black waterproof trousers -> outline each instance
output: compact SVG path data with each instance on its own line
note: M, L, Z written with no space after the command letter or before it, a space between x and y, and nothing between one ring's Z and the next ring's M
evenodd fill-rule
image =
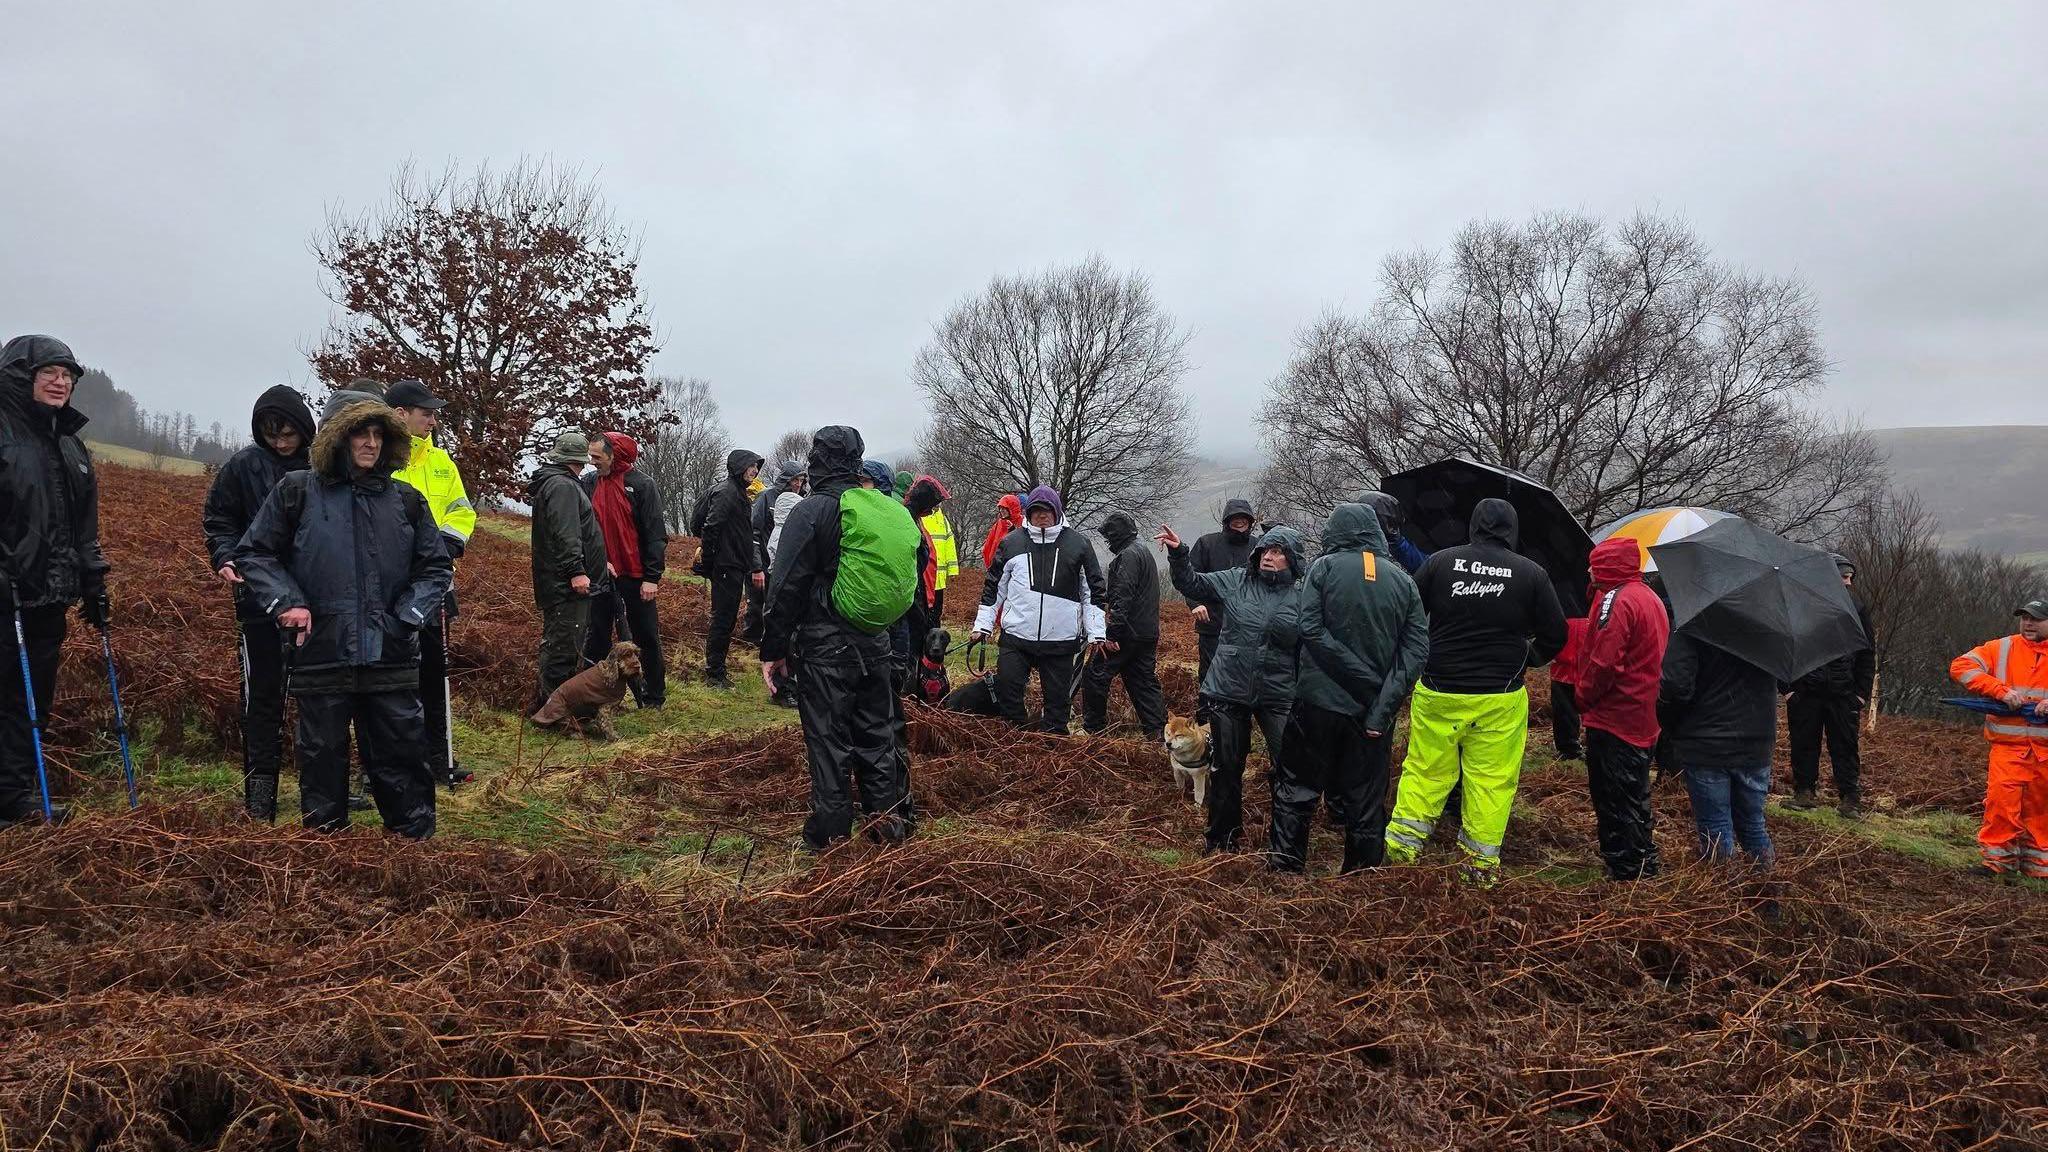
M580 671L591 617L591 596L577 596L542 610L542 633L539 653L537 694L527 711L529 715L538 710L558 687Z
M657 602L643 599L640 593L641 580L624 577L616 583L613 593L600 595L593 599L589 634L584 649L586 663L595 664L609 655L621 626L639 650L643 669L642 680L629 684L639 707L659 707L665 702L666 672L661 643Z
M424 749L431 777L437 781L447 781L452 768L449 706L446 620L438 613L429 619L419 635L420 669L419 690L425 726Z
M1121 678L1142 730L1148 738L1161 739L1167 717L1167 710L1157 673L1157 640L1130 640L1120 642L1118 650L1088 662L1083 669L1082 700L1084 729L1091 733L1103 732L1107 726L1107 709L1112 683Z
M718 572L710 578L710 617L706 645L706 679L714 684L728 679L727 662L735 626L750 579L746 573Z
M754 589L750 576L743 579L744 610L741 620L741 640L746 644L758 646L763 638L766 591Z
M1595 813L1599 851L1611 880L1633 880L1659 875L1659 854L1653 838L1653 816L1650 805L1652 749L1639 748L1600 728L1586 729L1585 752L1590 793Z
M1218 634L1197 632L1198 649L1197 698L1195 720L1197 724L1213 723L1213 709L1211 701L1200 693L1200 687L1205 681L1219 643Z
M1293 707L1280 755L1273 759L1273 801L1269 861L1274 869L1299 873L1305 869L1311 823L1319 797L1331 797L1333 811L1343 813L1345 833L1344 872L1383 864L1389 813L1387 799L1390 770L1390 739L1384 733L1375 739L1366 735L1363 715L1347 716L1298 701Z
M23 688L21 646L17 644L11 616L0 620L5 630L6 664L0 671L0 824L40 818L41 805L33 740ZM67 605L57 605L21 609L21 621L26 644L38 719L47 727L59 668L62 644L67 630Z
M349 824L348 790L350 732L353 725L374 799L386 829L418 840L432 836L435 830L435 794L423 741L425 721L417 691L298 695L297 745L303 825L320 831L338 831Z
M242 680L241 721L245 777L266 777L274 780L279 776L283 742L283 725L286 685L281 631L269 617L243 617L238 619Z
M1796 790L1817 791L1823 737L1832 767L1833 779L1839 799L1860 799L1860 709L1854 697L1795 692L1789 696L1786 707L1792 783Z
M1286 706L1270 706L1257 709L1226 701L1214 701L1211 724L1212 773L1207 791L1208 825L1204 846L1207 851L1236 851L1241 844L1243 817L1243 781L1254 724L1264 736L1269 760L1277 764L1283 754L1285 732L1290 718Z
M1584 754L1581 719L1576 705L1575 688L1571 685L1553 682L1550 689L1553 743L1559 759L1581 759Z
M876 838L896 842L909 834L909 760L900 704L890 676L887 636L857 637L842 634L823 639L803 638L796 660L798 706L811 782L811 811L802 833L804 845L817 852L851 835L856 813L876 821L872 831Z
M1066 734L1070 720L1074 683L1076 653L1030 651L1005 644L999 650L995 688L996 699L1004 717L1017 727L1028 729L1034 727L1026 707L1026 695L1032 673L1039 675L1044 702L1043 717L1036 727L1042 731Z

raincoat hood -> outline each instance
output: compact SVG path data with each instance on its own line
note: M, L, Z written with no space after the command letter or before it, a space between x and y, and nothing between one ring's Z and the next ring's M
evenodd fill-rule
M1641 545L1632 538L1618 536L1603 541L1594 547L1590 558L1591 578L1595 587L1609 589L1642 579L1642 564Z
M372 399L343 407L322 422L312 443L309 456L312 467L322 478L333 481L357 480L362 474L355 468L349 452L348 439L355 431L374 423L381 423L384 430L382 453L369 474L385 478L405 466L410 456L412 442L409 427L395 411L380 401Z
M1321 543L1324 552L1370 552L1382 556L1390 555L1390 547L1374 509L1362 502L1338 505L1324 527Z
M743 485L747 483L745 476L748 469L762 464L764 457L744 449L734 449L728 455L726 463L727 474L733 483Z
M43 368L55 365L69 368L75 377L82 376L84 371L67 344L47 335L24 335L9 340L0 351L0 376L9 384L26 388L32 383L35 373Z
M893 479L893 490L898 499L902 499L906 497L917 478L910 472L906 470L895 472Z
M893 494L893 476L884 461L866 460L860 464L860 473L874 484L876 490L886 494Z
M1064 507L1062 499L1057 492L1048 486L1040 485L1033 488L1022 503L1024 511L1027 515L1032 508L1041 505L1048 507L1054 512L1056 521L1064 521Z
M1103 523L1101 532L1106 542L1115 550L1120 551L1136 539L1138 532L1137 524L1133 517L1123 512L1116 512L1107 517Z
M1515 509L1508 501L1497 498L1487 498L1478 502L1470 519L1469 538L1472 544L1493 544L1512 550L1517 547L1519 521Z
M814 492L836 495L857 485L864 443L857 430L846 426L828 426L815 432L806 468Z
M999 517L1014 523L1023 523L1023 510L1020 498L1014 494L1005 494L997 502Z
M1304 539L1298 532L1285 526L1275 526L1264 532L1255 541L1252 554L1247 564L1247 580L1264 580L1270 583L1293 583L1303 575ZM1288 570L1283 576L1277 578L1260 571L1260 556L1266 549L1280 547L1288 559Z
M778 466L778 485L786 488L792 480L807 476L807 468L804 462L800 460L791 459L782 461Z
M1404 520L1400 502L1396 497L1382 491L1372 490L1360 494L1353 502L1370 508L1376 515L1380 529L1389 541L1401 536Z
M1252 521L1254 531L1257 524L1255 513L1250 502L1239 497L1227 500L1219 522L1228 533L1229 521L1241 515ZM1251 535L1247 531L1246 536Z
M933 476L919 476L908 488L903 502L914 517L921 519L928 515L949 497L945 488Z
M261 430L266 416L276 416L283 419L299 432L302 443L300 454L304 455L315 436L315 424L311 410L304 397L295 389L287 385L277 385L268 389L257 399L252 410L251 427L253 442L269 449Z
M613 473L621 475L631 470L635 465L640 452L637 442L627 434L619 432L606 432L603 436L614 456Z
M34 374L45 366L60 365L70 368L75 377L83 375L83 370L66 344L52 337L41 335L27 335L10 339L0 351L0 381L4 381L4 391L0 391L6 402L26 412L34 403L31 393ZM55 413L59 433L74 435L86 424L87 418L68 402ZM50 409L40 409L45 416L50 415Z

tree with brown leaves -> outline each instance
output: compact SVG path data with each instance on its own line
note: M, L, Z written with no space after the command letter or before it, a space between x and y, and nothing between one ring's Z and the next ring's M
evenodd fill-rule
M513 491L524 461L545 450L566 430L622 429L646 439L659 417L645 367L657 348L637 281L637 240L616 223L592 184L550 165L523 161L502 175L481 167L467 177L450 168L431 178L402 168L382 209L353 218L334 211L313 246L329 298L343 310L310 358L315 371L331 388L358 376L386 381L415 376L450 404L441 414L444 443L459 460L475 491Z

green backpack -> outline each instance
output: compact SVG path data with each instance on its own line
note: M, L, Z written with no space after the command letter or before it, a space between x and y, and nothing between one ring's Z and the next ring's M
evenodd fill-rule
M840 495L841 550L838 571L830 591L835 610L852 626L871 635L882 633L904 616L914 600L919 581L915 556L923 535L904 505L878 490L853 488Z

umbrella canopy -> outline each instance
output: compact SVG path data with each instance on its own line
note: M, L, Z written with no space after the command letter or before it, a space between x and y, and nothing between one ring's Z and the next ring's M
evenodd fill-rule
M1512 470L1457 457L1383 477L1380 489L1402 501L1405 522L1402 534L1428 552L1468 543L1471 513L1482 499L1503 498L1515 508L1519 521L1518 551L1544 567L1568 616L1585 614L1592 540L1554 492L1535 480Z
M1592 533L1596 543L1617 537L1633 538L1641 545L1645 555L1644 572L1655 572L1657 565L1647 552L1653 546L1686 538L1732 515L1712 509L1686 506L1672 506L1634 512Z
M1827 551L1794 543L1732 515L1683 539L1651 547L1674 612L1673 625L1788 682L1825 663L1863 647L1866 641L1856 607Z

